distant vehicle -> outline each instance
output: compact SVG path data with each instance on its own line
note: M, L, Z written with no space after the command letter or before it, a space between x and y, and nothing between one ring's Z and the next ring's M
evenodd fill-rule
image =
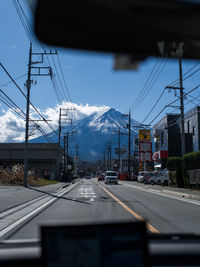
M92 178L92 174L90 173L86 173L85 175L85 179L91 179Z
M137 179L137 180L139 183L143 183L143 177L145 172L139 172Z
M105 176L105 184L112 183L118 184L118 176L117 172L113 171L106 171Z
M98 176L98 181L100 181L104 180L105 176L102 174Z
M145 184L149 184L150 183L150 179L154 177L155 179L158 174L158 172L145 172L143 178L143 183ZM151 181L153 181L152 179Z
M133 181L137 181L138 176L138 172L136 171L135 171L131 173L131 180Z

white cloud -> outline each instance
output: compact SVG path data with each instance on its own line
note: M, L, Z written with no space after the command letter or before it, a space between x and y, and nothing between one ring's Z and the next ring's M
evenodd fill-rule
M3 111L4 115L0 116L0 142L20 142L24 140L25 126L25 123L23 119L17 117L11 110L6 110L8 111ZM16 139L17 137L17 141Z
M52 108L48 108L43 111L38 108L38 109L45 119L50 120L49 123L56 130L58 127L59 109L75 108L75 111L68 111L68 118L72 119L74 122L92 114L97 112L99 116L111 108L107 106L97 106L95 105L91 106L87 104L86 105L64 102L63 103ZM18 117L12 110L8 109L9 110L1 110L3 114L0 118L0 142L23 142L25 135L25 123L24 119ZM38 122L38 123L46 133L53 131L45 122ZM41 119L35 111L35 110L30 107L30 117L32 120L37 119ZM35 138L41 135L41 134L37 129L31 138ZM34 122L31 122L32 126L30 126L30 130L33 129Z

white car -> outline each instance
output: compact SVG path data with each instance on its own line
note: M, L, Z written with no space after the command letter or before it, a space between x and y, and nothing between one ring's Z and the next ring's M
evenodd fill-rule
M105 176L105 184L113 183L118 184L118 176L117 172L113 171L106 171Z
M155 185L153 184L158 184L159 172L155 171L157 172L153 172L152 175L152 176L149 180L149 184Z
M164 170L160 172L157 178L158 182L158 184L169 185L169 174L168 170Z
M90 173L86 173L85 175L85 179L91 179L92 178L92 174Z
M145 172L139 172L137 179L137 180L139 183L143 183L144 179L143 177Z

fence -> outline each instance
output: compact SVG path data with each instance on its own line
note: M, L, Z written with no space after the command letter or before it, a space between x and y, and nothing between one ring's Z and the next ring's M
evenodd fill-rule
M194 170L190 170L188 171L189 175L189 184L194 185L200 185L200 169L196 169Z

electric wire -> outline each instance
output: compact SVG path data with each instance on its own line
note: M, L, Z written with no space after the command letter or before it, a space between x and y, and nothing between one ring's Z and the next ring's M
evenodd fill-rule
M10 108L13 111L19 116L23 119L27 118L26 117L26 115L22 109L1 89L0 88L0 92L5 96L0 95L0 101ZM41 127L39 124L35 123L34 124L38 126L38 130L42 133L47 140L51 142L50 138L49 138L45 132ZM30 120L30 125L31 123L32 125L33 123L31 119Z
M149 83L149 87L150 86L143 97L143 99L141 99L141 100L138 104L136 108L140 105L141 105L141 104L147 96L148 95L150 91L153 87L161 74L164 69L165 65L166 67L167 60L166 60L163 65L161 69L160 68L160 72L159 69L161 65L159 67L155 74L153 78L152 79L153 83L152 81L151 87ZM155 77L154 82L153 79L154 77ZM157 77L156 75L157 73Z
M12 81L18 89L27 100L27 96L25 94L16 82L8 72L1 62L0 61L0 65L8 76ZM58 134L55 130L48 122L38 110L32 103L30 100L29 103L40 117L44 120L51 129L52 131L58 135Z
M140 100L137 104L135 108L136 111L137 107L139 107L149 93L150 91L151 90L158 79L164 68L167 62L167 60L164 61L164 57L163 59L160 63L158 67L150 81L144 93L143 94L143 95ZM162 65L163 63L163 67Z
M179 100L180 100L180 97L178 97L178 98L171 102L162 109L155 117L149 124L152 124L159 116L167 107L171 107L169 106L175 103ZM199 84L187 92L185 93L183 97L185 97L186 96L200 87L200 82Z
M149 81L157 65L159 61L158 59L157 59L153 67L153 68L150 73L145 83L139 93L136 98L132 104L129 109L133 109L137 102L140 98L143 93L143 92L145 89L145 88Z

